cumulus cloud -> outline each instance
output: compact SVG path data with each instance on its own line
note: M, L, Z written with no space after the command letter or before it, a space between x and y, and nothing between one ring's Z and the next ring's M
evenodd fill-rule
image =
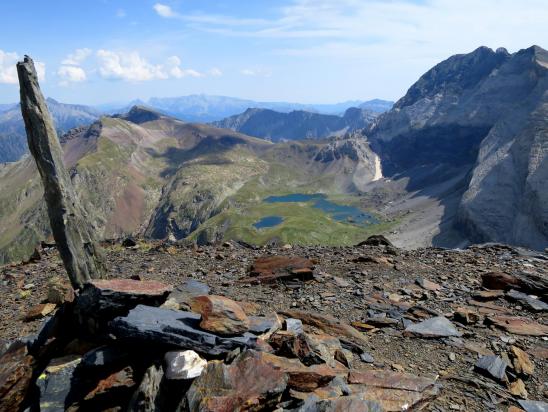
M14 52L5 52L2 50L0 50L0 83L11 84L18 84L18 79L16 67L16 63L22 58L16 53ZM35 67L39 80L42 81L45 79L45 63L38 61L34 61Z
M205 75L193 69L185 69L181 67L181 61L179 57L175 56L172 56L167 60L166 69L171 77L176 78L181 78L186 76L195 77L202 77Z
M154 4L153 8L159 16L166 18L173 18L178 17L178 14L173 11L170 6L159 3L155 3L157 4Z
M107 50L100 50L96 53L99 63L99 67L98 72L103 78L130 81L137 81L160 80L172 78L179 79L185 77L202 77L205 75L197 70L182 68L180 58L176 56L171 56L163 64L153 64L143 57L137 52L118 52Z
M78 66L82 64L92 53L92 50L87 48L79 48L81 49L76 49L73 53L69 54L61 63L63 65L69 65Z
M152 65L137 52L116 52L102 49L97 51L96 55L99 62L99 73L103 78L133 81L143 81L157 79L165 79L168 77L160 65Z
M85 70L80 67L76 66L62 65L57 72L57 74L61 79L60 85L67 85L70 83L74 83L81 82L85 81L87 77Z

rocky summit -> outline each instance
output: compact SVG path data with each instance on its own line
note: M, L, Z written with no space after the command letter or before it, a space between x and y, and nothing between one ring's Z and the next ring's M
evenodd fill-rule
M541 411L547 408L548 357L546 307L548 284L548 254L496 244L449 250L430 248L408 251L397 248L381 236L375 236L355 247L252 246L232 241L206 246L177 242L126 240L104 244L109 272L106 279L94 280L72 295L56 248L48 245L37 251L34 261L2 267L0 274L0 333L3 339L0 357L0 411L32 410L229 411L388 411L418 410L439 411Z

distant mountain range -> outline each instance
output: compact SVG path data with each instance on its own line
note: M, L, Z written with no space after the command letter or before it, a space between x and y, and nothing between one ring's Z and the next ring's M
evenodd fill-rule
M333 104L306 104L282 102L263 102L222 96L200 95L190 95L181 97L167 98L152 98L145 102L139 102L164 113L186 121L199 122L209 122L218 121L227 117L242 113L249 108L267 109L279 112L303 111L341 115L350 107L359 107L377 113L381 113L392 108L393 102L377 99L369 101L350 101Z
M252 108L248 109L243 113L212 123L216 127L234 130L252 136L264 138L275 142L286 140L317 139L332 136L341 136L347 133L362 129L369 125L379 114L363 109L354 107L346 110L343 116L316 113L299 110L285 113L268 109Z
M173 98L151 98L146 102L139 100L132 101L127 105L103 105L95 107L60 103L53 99L48 99L48 105L59 133L63 133L74 127L88 125L103 115L107 114L126 113L134 106L146 106L165 115L171 116L184 121L195 122L209 122L222 120L227 117L240 114L250 108L263 108L283 113L287 113L295 110L301 111L303 116L307 117L305 111L316 113L330 113L341 115L350 107L355 107L359 106L373 115L387 110L392 106L393 102L376 99L369 101L351 101L334 104L325 104L309 105L293 103L275 102L263 102L220 96L198 95L191 95ZM18 160L28 151L24 126L18 104L1 104L0 109L0 162L10 162ZM337 131L344 129L346 125L335 126L337 122L341 123L337 116L332 116L331 119L310 115L311 119L316 119L320 122L316 125L313 121L308 121L306 125L293 126L299 133L295 132L291 138L299 139L312 136L321 137L328 135L330 130ZM324 127L322 123L329 123L329 127Z
M11 162L20 159L28 150L25 130L20 108L18 104L0 106L0 162ZM48 97L47 104L59 134L62 134L75 127L82 125L88 125L98 119L101 114L99 110L88 106L80 105L64 104Z

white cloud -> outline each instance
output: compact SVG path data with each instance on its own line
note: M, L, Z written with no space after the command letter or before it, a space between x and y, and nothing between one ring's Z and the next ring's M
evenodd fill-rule
M341 56L352 57L352 53L366 53L381 51L383 57L389 57L382 49L391 51L390 63L427 58L431 61L436 61L455 53L469 52L481 45L493 47L504 46L513 51L538 43L548 37L548 28L545 17L548 13L548 2L544 0L531 0L520 2L513 0L430 0L418 2L409 0L291 0L289 5L274 10L278 14L268 20L215 15L180 15L176 13L172 16L191 23L193 28L221 35L275 39L280 40L280 52L295 55L335 57ZM281 40L286 40L293 43L282 45ZM369 58L373 61L378 57L370 54ZM362 54L353 56L363 58Z
M0 49L0 83L17 84L18 80L16 68L16 64L18 60L18 55L13 52L5 52Z
M241 74L245 76L256 77L269 77L273 74L270 70L261 68L245 68L240 71Z
M176 56L171 56L167 61L166 68L170 76L174 78L181 78L186 76L195 77L204 77L204 74L192 69L185 69L181 67L181 60Z
M97 51L96 55L99 61L99 73L103 78L133 81L143 81L157 79L164 79L168 78L167 74L163 71L162 66L150 64L147 60L140 56L138 52L116 52L102 49Z
M208 73L213 77L219 77L223 75L223 73L219 68L213 67L215 68L211 68Z
M157 14L165 18L173 18L178 17L178 14L173 11L170 6L159 3L156 3L153 7Z
M69 54L61 63L63 65L69 65L78 66L82 63L92 54L92 50L87 48L79 48L81 49L76 49L73 53Z
M18 79L16 67L16 64L21 58L17 53L13 52L5 52L2 50L0 50L0 83L11 84L18 84ZM41 81L45 80L45 63L39 61L35 61L34 63L38 78Z
M57 74L61 79L60 85L67 85L70 83L74 83L81 82L85 81L87 77L85 70L80 67L76 66L62 65L58 70Z
M196 70L190 68L186 69L182 67L180 58L176 56L171 56L162 64L152 64L137 52L118 52L107 50L100 50L96 53L99 63L99 73L102 78L131 81L162 80L172 78L179 79L185 77L204 77L204 74Z
M126 11L123 9L121 8L117 10L116 15L117 18L125 18L127 15Z

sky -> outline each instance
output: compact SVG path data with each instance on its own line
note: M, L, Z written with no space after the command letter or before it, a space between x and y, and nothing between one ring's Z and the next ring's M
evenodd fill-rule
M223 95L265 101L283 101L307 103L330 103L378 98L396 100L430 67L454 54L470 52L482 45L493 48L504 47L513 52L535 44L548 49L548 0L192 0L27 0L0 2L0 103L18 102L18 89L15 62L27 53L34 59L44 93L62 102L88 104L127 102L131 100L199 94Z

